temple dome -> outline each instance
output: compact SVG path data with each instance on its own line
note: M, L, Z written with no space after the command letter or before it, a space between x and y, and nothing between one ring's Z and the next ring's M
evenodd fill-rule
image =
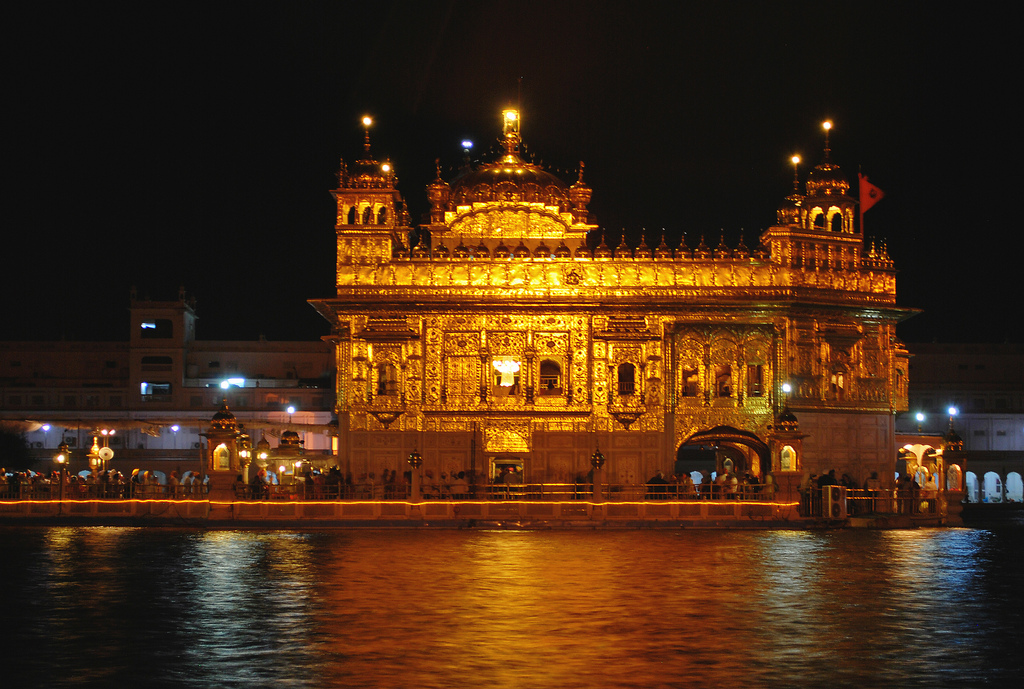
M539 202L545 205L558 205L561 211L570 210L569 187L561 179L537 166L523 161L513 155L506 155L499 162L486 164L454 180L451 186L451 197L455 205L466 205L476 202Z
M839 166L826 160L810 171L806 186L807 197L832 196L845 196L851 187L841 173Z

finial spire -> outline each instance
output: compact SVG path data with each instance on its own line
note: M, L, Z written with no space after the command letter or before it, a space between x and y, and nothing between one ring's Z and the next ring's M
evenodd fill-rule
M373 122L372 118L367 115L362 118L362 123L364 127L365 136L364 137L364 151L368 159L370 155L370 144L369 129Z
M520 115L518 110L509 108L504 110L502 114L503 128L503 139L502 144L505 149L506 157L517 158L521 141L520 133L521 121Z

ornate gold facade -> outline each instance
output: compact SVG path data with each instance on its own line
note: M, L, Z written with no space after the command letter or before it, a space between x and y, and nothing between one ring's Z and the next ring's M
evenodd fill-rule
M587 470L596 442L607 457L610 482L640 483L658 468L671 473L678 448L695 438L729 447L741 466L762 474L771 460L767 448L784 406L797 413L806 435L802 467L848 469L852 476L887 468L895 459L891 415L907 407L907 353L895 336L895 324L911 312L895 307L895 270L883 247L867 247L854 225L855 204L837 167L827 160L812 171L803 195L794 190L778 211L778 223L761 234L757 248L697 245L609 247L604 236L592 251L586 240L598 231L586 208L592 195L581 174L572 186L518 156L518 113L504 113L504 156L445 182L439 175L427 189L432 211L414 246L393 170L373 160L367 141L364 159L342 172L337 190L337 297L312 302L333 325L337 354L337 398L341 459L355 473L405 468L404 459L413 448L422 450L425 468L436 472L473 469L485 475L495 460L516 459L531 482L568 481Z

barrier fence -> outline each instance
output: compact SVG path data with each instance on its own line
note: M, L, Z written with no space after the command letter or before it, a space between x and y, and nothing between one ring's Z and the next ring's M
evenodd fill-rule
M938 491L914 490L907 491L854 489L838 486L827 486L800 493L799 516L832 519L876 513L915 515L935 514L938 509ZM159 484L94 484L68 483L61 497L59 484L36 482L17 485L0 485L0 500L129 500L186 499L203 500L209 498L206 484L170 486ZM428 483L421 486L421 500L426 501L595 501L594 485L586 483L554 483L455 485ZM604 484L601 490L600 501L611 503L644 501L697 502L775 502L776 496L772 485L741 485L733 487L711 484L688 486L672 484ZM262 487L239 484L234 487L234 499L246 501L409 501L412 497L409 484L307 485L301 482L290 485L269 485Z

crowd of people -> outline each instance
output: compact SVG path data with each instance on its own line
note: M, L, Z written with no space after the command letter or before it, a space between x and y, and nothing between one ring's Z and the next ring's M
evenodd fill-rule
M112 469L75 473L63 472L63 494L61 490L62 472L55 470L48 473L36 472L30 470L12 471L0 467L0 495L8 499L92 499L97 498L108 499L196 497L208 493L209 479L191 471L186 471L180 479L176 470L164 476L161 472L134 469L128 477L118 470Z
M282 494L308 500L331 499L354 500L375 500L406 499L412 494L412 472L408 470L402 473L395 470L383 470L378 478L376 472L367 472L354 476L351 471L343 473L338 466L325 470L317 468L308 469L289 486L274 482L276 478L265 469L254 470L247 484L241 474L236 477L233 490L238 498L263 499ZM435 481L433 470L426 470L423 474L420 488L422 497L441 499L465 499L470 497L470 486L466 472L441 472Z
M731 471L718 472L714 474L706 470L700 472L700 480L695 482L693 477L687 473L667 477L660 469L646 483L646 499L653 500L661 499L704 500L720 499L735 500L770 500L775 497L776 486L772 473L766 474L763 481L755 474L748 471L741 474Z

